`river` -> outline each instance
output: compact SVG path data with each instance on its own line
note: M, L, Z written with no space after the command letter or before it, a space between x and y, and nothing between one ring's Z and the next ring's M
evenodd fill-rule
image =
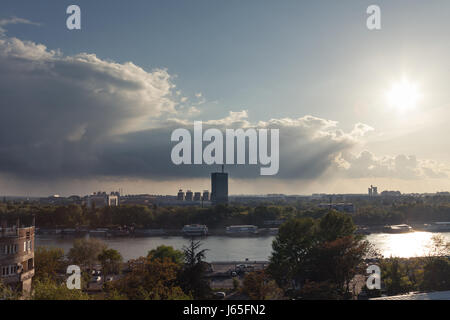
M217 236L209 236L202 239L202 249L208 249L206 256L206 261L242 261L246 259L253 260L267 260L271 254L272 248L271 246L274 236L261 237L239 237ZM431 239L433 235L442 235L447 242L450 242L450 232L440 233L418 232L412 232L401 234L392 234L378 233L368 235L366 239L373 244L380 253L386 257L392 256L401 257L413 257L426 255L432 242ZM122 255L125 260L133 259L142 256L146 255L148 251L162 245L172 246L176 249L181 249L189 243L189 239L177 236L169 236L167 237L131 237L109 238L102 239L111 248L118 250ZM74 237L65 237L46 235L36 235L36 246L60 247L67 253L73 245Z

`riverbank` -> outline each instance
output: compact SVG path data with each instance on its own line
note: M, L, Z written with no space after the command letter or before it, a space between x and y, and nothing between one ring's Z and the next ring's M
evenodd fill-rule
M172 236L188 236L183 233L181 229L111 229L107 228L87 229L74 229L70 228L64 229L56 229L36 228L36 234L41 235L52 235L69 236L80 237L88 235L99 237L149 237ZM276 235L278 232L278 228L259 228L256 233L250 232L235 233L231 234L227 232L225 228L221 228L219 229L210 229L207 235L210 236L251 237L255 237L272 235Z

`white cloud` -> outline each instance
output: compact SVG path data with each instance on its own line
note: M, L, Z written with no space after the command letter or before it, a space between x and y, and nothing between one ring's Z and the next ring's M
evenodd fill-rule
M25 24L39 26L41 25L38 23L33 22L29 20L22 18L15 17L11 17L11 18L4 19L0 19L0 36L4 35L6 32L5 26L13 24Z

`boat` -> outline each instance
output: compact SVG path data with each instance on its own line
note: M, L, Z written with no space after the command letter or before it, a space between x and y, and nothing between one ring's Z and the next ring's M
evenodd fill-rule
M258 234L258 227L253 225L236 225L234 226L230 226L226 227L226 233L229 235L247 235Z
M205 225L196 224L192 224L190 225L186 225L182 228L182 232L184 236L206 236L208 233L208 227Z
M390 233L406 233L414 231L411 226L410 226L406 224L400 224L398 225L394 225L386 226L384 229L385 232Z
M435 223L425 225L425 231L432 232L444 232L449 231L450 233L450 222L433 222Z

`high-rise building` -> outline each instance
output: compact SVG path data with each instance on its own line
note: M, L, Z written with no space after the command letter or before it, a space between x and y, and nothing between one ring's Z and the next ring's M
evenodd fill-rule
M182 201L184 200L184 197L185 195L182 189L181 188L178 192L177 196L177 200Z
M203 192L202 201L207 201L211 200L209 198L209 192L208 190L204 190Z
M189 189L186 193L185 200L188 201L193 201L193 192L190 190Z
M369 189L368 187L368 195L371 196L378 196L378 194L377 187L371 185Z
M195 192L194 195L194 199L192 200L197 201L201 201L201 192Z
M224 204L228 203L228 173L225 173L222 165L222 172L215 172L211 173L211 202L214 204Z

